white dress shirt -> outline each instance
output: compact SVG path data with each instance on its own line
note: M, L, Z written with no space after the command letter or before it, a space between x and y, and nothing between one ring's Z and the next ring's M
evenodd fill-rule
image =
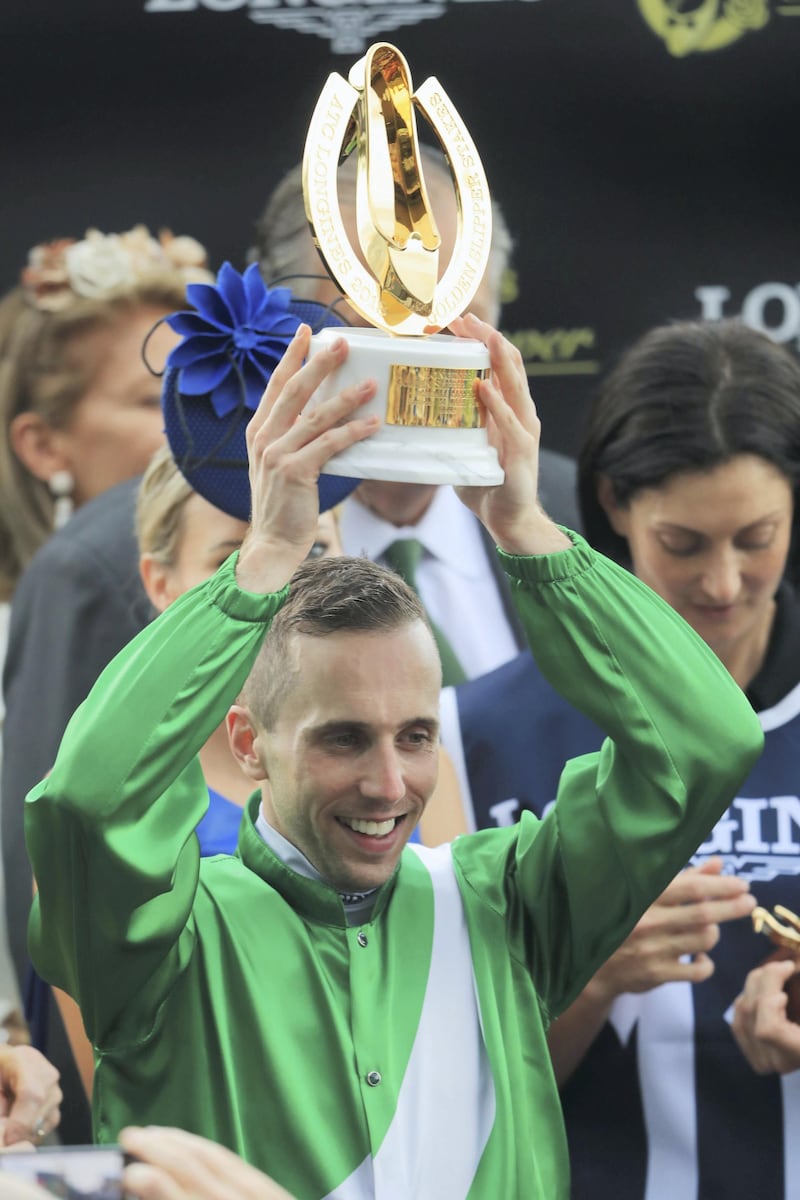
M461 502L450 486L440 486L430 506L416 525L397 527L379 517L359 501L356 493L343 503L340 510L340 533L345 553L381 562L385 551L393 542L404 537L414 537L423 544L425 552L417 573L417 583L421 599L430 617L446 634L467 676L472 678L490 671L517 655L518 650L513 632L506 617L477 520Z

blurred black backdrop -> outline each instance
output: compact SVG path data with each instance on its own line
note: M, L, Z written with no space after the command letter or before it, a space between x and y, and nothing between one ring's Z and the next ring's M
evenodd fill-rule
M800 95L800 5L766 0L387 0L376 3L323 0L3 0L0 9L1 182L0 193L0 288L12 286L31 246L54 236L81 236L89 224L111 233L139 222L197 236L209 249L215 268L226 258L241 268L256 218L273 183L301 156L310 114L329 71L344 73L372 41L389 40L407 56L415 83L436 74L470 129L516 240L517 296L504 310L503 322L525 353L549 446L574 451L591 390L622 348L650 325L672 318L742 314L797 350L800 345L797 118Z

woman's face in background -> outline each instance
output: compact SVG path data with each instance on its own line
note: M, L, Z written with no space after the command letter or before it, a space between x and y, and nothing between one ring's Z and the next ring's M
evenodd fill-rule
M134 310L105 328L95 330L82 338L79 352L97 363L87 390L75 406L66 424L57 434L59 444L75 482L73 498L77 507L124 480L134 477L145 469L153 453L164 441L164 425L160 399L161 381L149 371L142 358L142 346L156 323L166 314L157 308L146 307ZM169 351L178 340L177 336L165 323L152 332L148 342L148 359L156 366L163 365Z
M676 610L691 625L726 664L730 654L749 645L766 647L774 609L773 599L785 569L790 544L793 513L793 489L790 481L779 469L758 456L744 454L708 471L687 471L674 474L658 487L640 490L623 506L604 504L614 530L627 540L634 572Z
M218 568L241 544L248 527L247 523L230 516L211 504L196 492L185 502L175 558L169 569L168 585L170 602L197 584L209 578ZM342 549L335 518L331 511L320 515L316 540L308 557L341 555Z

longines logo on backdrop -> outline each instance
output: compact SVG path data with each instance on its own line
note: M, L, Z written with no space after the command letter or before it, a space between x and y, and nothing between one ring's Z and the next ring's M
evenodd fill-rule
M800 351L800 283L792 285L781 282L764 282L754 287L743 296L739 312L731 304L731 290L723 285L703 285L696 288L694 294L701 307L700 318L707 320L718 320L731 316L740 316L745 324L766 334L779 343L793 343L796 349Z
M722 49L747 34L761 30L769 23L771 15L770 0L697 0L686 5L685 0L637 0L639 9L647 24L665 42L668 52L675 57L684 57L694 52L706 52ZM800 16L800 2L777 2L771 10L778 16Z
M367 48L368 40L393 30L428 19L441 17L451 4L471 2L476 0L146 0L144 11L150 13L171 13L195 11L199 8L223 13L244 9L254 22L329 39L332 52L336 54L360 53ZM499 0L480 0L485 4ZM527 4L537 0L521 0Z

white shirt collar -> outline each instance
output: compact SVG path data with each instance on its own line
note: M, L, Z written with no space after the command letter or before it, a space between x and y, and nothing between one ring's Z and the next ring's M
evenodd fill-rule
M346 553L365 556L377 562L393 542L403 537L414 537L422 543L427 552L465 578L477 578L485 573L485 552L477 521L461 502L450 486L438 486L429 507L416 525L398 527L378 516L359 501L356 493L344 502L340 511L340 531Z
M306 878L316 881L322 881L322 877L306 856L268 823L260 806L255 826L257 831L264 841L281 861L292 870Z
M288 867L296 873L306 878L320 882L325 882L320 874L301 851L270 825L259 806L258 816L255 823L255 829L277 857ZM366 892L349 894L338 893L346 911L349 924L357 924L369 919L375 900L376 888Z

